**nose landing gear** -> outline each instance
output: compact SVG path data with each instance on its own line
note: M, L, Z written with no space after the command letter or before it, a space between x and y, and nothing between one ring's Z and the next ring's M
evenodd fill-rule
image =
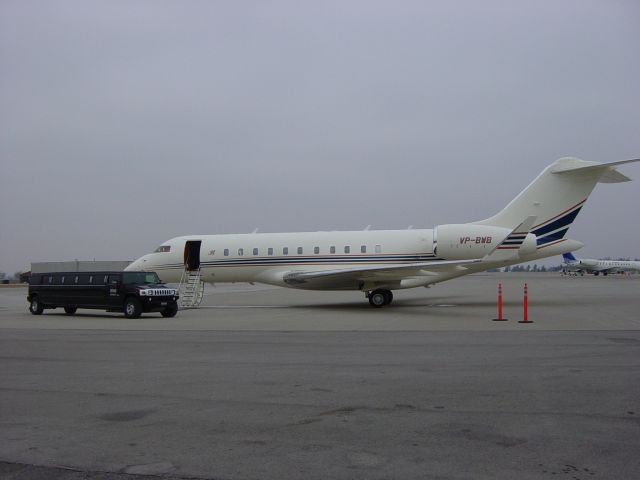
M367 293L367 297L371 306L375 308L379 308L387 305L391 303L393 299L393 294L390 290L384 289L377 289Z

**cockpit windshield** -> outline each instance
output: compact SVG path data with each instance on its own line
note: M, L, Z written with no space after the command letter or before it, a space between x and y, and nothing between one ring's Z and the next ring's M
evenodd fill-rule
M158 276L155 272L123 272L123 284L136 284L145 285L154 284L158 284L162 283Z
M155 253L170 252L170 248L172 248L168 245L161 245L163 246L159 246L154 252Z

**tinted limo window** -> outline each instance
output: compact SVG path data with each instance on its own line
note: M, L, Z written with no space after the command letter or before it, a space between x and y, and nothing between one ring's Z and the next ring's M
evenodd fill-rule
M124 272L122 275L123 280L123 284L157 284L161 283L161 282L158 276L155 272Z

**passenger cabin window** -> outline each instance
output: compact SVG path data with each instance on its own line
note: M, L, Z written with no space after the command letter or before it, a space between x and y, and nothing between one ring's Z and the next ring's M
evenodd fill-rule
M171 247L167 245L165 245L158 247L154 252L154 253L169 252Z
M269 247L267 252L269 256L270 255L273 255L274 251L272 247Z
M380 253L382 252L382 248L381 245L377 244L376 246L375 244L375 253Z
M366 245L362 245L360 250L362 254L363 253L366 253L367 249Z
M244 251L243 248L239 248L238 250L238 254L239 256L243 256L244 255Z
M258 248L253 248L253 255L256 256L257 256L259 252Z
M283 255L288 255L289 251L288 247L283 247L282 251Z
M330 246L330 252L331 254L335 254L336 252L336 247L334 246Z
M314 254L319 254L320 252L320 248L319 246L315 246L314 249Z
M344 252L345 254L349 254L350 252L350 246L345 246L344 248Z
M303 254L303 247L297 247L297 253L299 254Z
M226 256L229 256L229 249L227 248L225 248L223 253L225 257Z

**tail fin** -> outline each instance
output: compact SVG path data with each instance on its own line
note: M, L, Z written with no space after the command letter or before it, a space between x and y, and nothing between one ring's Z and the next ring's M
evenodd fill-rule
M625 163L640 161L639 159L608 163L589 162L569 157L558 159L542 171L536 179L530 184L500 212L490 218L473 223L481 225L488 225L514 229L525 217L536 216L539 222L530 229L537 237L538 246L563 238L580 211L597 182L612 183L629 181L629 178L615 170L615 166Z
M570 263L577 262L577 260L575 256L571 253L566 253L562 255L564 262L566 263Z

